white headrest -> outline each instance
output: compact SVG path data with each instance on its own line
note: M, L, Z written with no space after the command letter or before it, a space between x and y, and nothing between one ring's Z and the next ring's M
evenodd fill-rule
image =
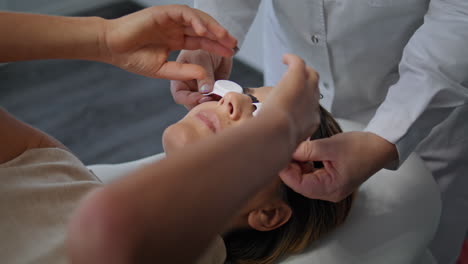
M438 224L441 208L441 202L438 188L430 173L420 158L413 154L397 171L381 170L362 185L358 193L349 217L343 225L328 236L310 246L304 253L284 259L280 264L417 264L430 264L430 256L426 255L426 248L433 236ZM164 153L146 159L115 165L99 165L89 166L105 183L110 182L134 170L139 167L164 157ZM345 131L357 131L362 130L362 126L351 121L338 120Z
M441 208L441 202L438 188L430 172L418 156L412 154L408 159L397 171L381 170L363 184L359 190L349 217L344 224L328 236L313 244L303 253L286 259L280 264L309 264L313 263L324 264L376 264L406 264L421 263L421 257L425 254L426 249L434 234L438 224ZM345 131L358 131L363 129L361 125L348 121L338 120Z

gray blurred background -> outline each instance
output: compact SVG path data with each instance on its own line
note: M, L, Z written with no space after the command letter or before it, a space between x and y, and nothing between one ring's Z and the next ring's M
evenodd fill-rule
M85 164L106 163L118 163L137 159L163 151L161 143L162 133L167 126L179 120L186 112L185 108L174 103L169 88L169 81L152 79L132 74L106 64L84 61L51 60L51 61L17 62L0 66L0 105L18 118L54 136L72 150ZM64 15L93 16L112 18L136 11L148 5L155 4L182 3L191 4L191 1L143 0L136 2L113 0L90 1L85 0L0 0L0 10L6 10ZM261 71L261 58L258 58L259 34L250 33L240 54L235 60L231 79L247 87L261 86L263 82ZM178 54L171 54L171 59L175 59ZM253 28L258 28L260 23L256 22ZM257 53L256 57L252 57L251 53Z

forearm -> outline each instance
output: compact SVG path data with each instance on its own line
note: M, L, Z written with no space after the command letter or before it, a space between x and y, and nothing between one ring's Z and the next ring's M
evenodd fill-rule
M72 224L71 235L87 236L81 232L73 232L75 226L88 226L95 231L103 232L92 236L103 239L95 244L98 257L90 253L84 254L78 247L72 248L72 256L76 263L93 263L108 258L107 254L114 254L113 263L174 263L189 263L194 260L216 233L221 231L231 215L257 190L276 176L278 171L288 163L295 144L292 140L292 134L287 126L277 126L278 115L271 118L249 120L244 125L232 129L188 147L162 161L149 166L93 194L82 206ZM120 258L115 256L116 252L121 252ZM94 259L84 259L88 256L94 256ZM112 249L105 246L112 243Z
M66 17L19 13L5 12L0 12L0 34L4 36L0 42L0 62L7 62L24 60L47 59L82 59L93 60L98 59L101 53L103 33L104 19L95 17Z
M415 33L405 48L399 68L400 78L398 82L390 88L385 100L377 111L366 130L376 134L395 144L398 148L400 163L404 161L419 143L428 135L432 128L440 123L450 115L454 109L468 103L468 58L467 54L468 50L468 19L465 15L468 11L468 3L463 0L432 0L423 24Z

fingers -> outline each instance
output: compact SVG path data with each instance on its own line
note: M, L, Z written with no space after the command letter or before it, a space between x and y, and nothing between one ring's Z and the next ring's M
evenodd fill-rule
M179 55L176 62L183 64L194 64L198 65L204 69L204 74L203 78L194 78L193 80L183 81L171 81L171 91L176 103L182 104L189 109L201 103L212 100L211 97L202 95L211 91L214 83L215 77L214 69L218 63L217 60L223 57L218 57L214 55L210 55L208 52L202 51L191 51L183 50Z
M221 28L220 34L216 34L211 31L207 30L203 32L201 31L198 32L190 25L184 29L184 34L188 36L195 37L204 37L209 39L215 41L219 42L221 45L227 48L232 49L237 46L237 40L227 32L224 28L220 27L218 28Z
M212 40L217 41L221 45L228 49L233 49L237 44L237 40L233 36L229 34L227 30L220 25L217 21L207 14L199 10L191 8L187 6L179 5L181 6L168 6L169 15L173 21L177 22L181 22L187 26L185 32L192 36L205 37Z
M293 165L284 170L280 171L279 175L282 181L294 191L312 199L322 199L330 194L331 179L324 169L320 169L308 174L303 174L299 166L299 165L293 163Z
M209 33L213 34L220 43L226 47L231 49L237 46L237 41L233 36L229 34L227 30L220 25L216 20L209 15L199 10L193 9L197 12L198 12L203 23L207 29L208 33Z
M313 132L319 126L320 118L318 111L319 105L318 98L314 97L317 85L314 81L315 77L314 72L311 68L307 68L304 61L296 55L288 54L283 55L283 63L287 65L288 69L282 77L280 81L276 84L272 94L262 108L270 108L287 114L291 121L291 129L297 143L303 140Z
M282 181L294 191L308 198L325 200L335 202L342 200L349 193L342 193L340 188L337 187L341 186L339 180L341 179L337 171L330 162L326 162L325 168L316 170L310 173L304 173L297 163L291 163L287 168L280 171L279 175Z
M318 161L333 160L335 159L334 154L335 152L333 148L333 137L330 138L320 139L309 141L305 141L301 143L293 154L293 159L299 161L305 162L306 161Z
M319 94L319 91L317 83L319 78L318 73L313 69L305 64L305 62L299 57L295 55L291 54L285 54L283 57L283 63L288 65L288 70L283 77L281 81L282 83L286 83L292 87L303 87L305 82L307 88L314 90L314 98L318 98Z
M155 75L155 77L173 80L185 80L202 79L206 78L207 74L204 68L199 65L193 64L188 64L170 61L166 61L168 62L163 63Z
M302 179L302 171L300 167L297 163L291 162L290 164L289 162L288 167L287 167L279 172L279 175L282 181L291 188L296 191L297 187L301 185Z
M215 79L214 72L214 67L213 63L210 59L208 54L198 53L198 57L192 58L186 62L193 63L195 63L199 65L205 69L206 73L205 77L201 79L197 79L197 83L196 87L200 93L206 94L212 91ZM201 103L204 102L209 99L209 97L205 97L203 101L199 102Z
M181 88L181 86L184 86L184 82L177 82L177 84L176 85L172 85L172 83L176 83L173 80L171 83L171 90L174 99L177 104L179 104L183 105L188 109L190 109L194 107L199 104L199 102L203 97L202 93L190 91L188 88Z
M184 29L184 35L194 37L200 37L200 35L196 32L195 31L193 27L189 26ZM205 35L205 37L206 37L212 40L216 40L217 39L215 35L212 33L207 31Z
M317 72L309 66L306 66L306 75L307 83L308 87L310 87L314 88L314 98L317 100L321 99L320 98L320 92L318 86L319 76Z
M287 65L288 69L281 79L280 83L289 83L290 86L295 86L300 85L304 83L306 77L305 62L299 57L295 55L291 54L285 54L283 57L283 63Z
M234 55L234 53L233 49L227 48L225 46L221 45L217 42L206 38L200 37L186 37L183 49L190 50L195 50L202 49L211 53L213 53L217 55L226 57L230 57Z

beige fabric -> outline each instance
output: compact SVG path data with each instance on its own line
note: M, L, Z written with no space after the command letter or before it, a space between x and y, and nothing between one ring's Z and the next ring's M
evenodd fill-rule
M70 215L76 207L81 198L93 188L100 185L98 179L74 156L65 150L54 148L28 150L18 157L0 165L0 262L4 264L43 263L51 264L60 263L67 263L64 244L67 224Z
M0 264L25 264L29 263L40 264L62 264L67 263L65 248L65 238L68 219L82 198L92 189L101 185L100 181L72 154L67 151L56 148L30 149L18 157L0 165ZM218 236L196 264L223 264L226 257L226 250L222 238Z

